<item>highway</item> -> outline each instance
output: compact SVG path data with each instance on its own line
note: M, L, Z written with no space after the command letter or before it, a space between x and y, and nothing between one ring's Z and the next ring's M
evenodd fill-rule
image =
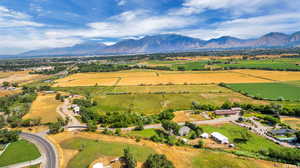
M42 155L43 159L42 167L45 168L58 168L58 160L57 153L54 146L44 138L38 135L26 133L21 133L20 135L22 138L27 140L37 145Z

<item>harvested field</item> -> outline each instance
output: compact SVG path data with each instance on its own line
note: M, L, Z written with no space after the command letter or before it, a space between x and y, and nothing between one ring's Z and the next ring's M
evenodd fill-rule
M193 114L189 111L178 111L173 114L175 114L175 118L171 121L178 122L185 122L190 121L188 122L194 121L207 120L204 117L199 114Z
M281 121L286 124L287 124L293 128L294 129L300 130L300 118L292 117L281 117Z
M0 90L0 97L3 96L13 95L16 94L21 93L21 90Z
M78 133L70 132L65 132L60 134L55 135L51 135L51 139L55 141L56 144L60 144L66 142L75 138L86 138L94 140L104 141L116 143L124 143L142 147L147 148L151 148L157 153L161 154L165 154L169 160L173 162L176 168L187 168L185 167L194 168L204 167L209 168L223 168L223 165L220 163L224 163L227 167L234 168L268 168L273 167L276 163L276 167L280 168L284 168L288 166L291 168L296 168L296 166L287 165L266 161L250 159L242 157L238 157L230 154L215 152L210 152L205 150L199 149L195 149L187 147L177 147L175 146L171 147L164 144L160 144L145 140L141 140L140 142L137 142L133 139L128 139L123 137L109 136L95 133L77 132ZM61 150L57 151L65 151L66 149L60 147ZM238 163L244 163L242 164L236 164ZM253 167L249 167L250 164ZM96 141L93 142L96 143Z
M31 107L30 112L23 117L25 119L41 118L41 122L43 123L52 122L56 121L57 118L61 116L57 113L57 107L62 103L59 101L55 100L55 94L46 94L40 93L35 101L33 102Z
M29 74L29 71L19 71L15 72L0 72L0 84L5 81L10 82L18 82L16 83L29 82L35 80L41 79L45 76L43 75Z
M252 77L256 77L264 79L268 79L271 81L293 81L300 80L300 72L277 71L273 71L257 70L232 70L232 72L240 73L242 74L246 74ZM244 82L239 82L242 83L246 83Z
M250 83L269 82L274 80L258 76L250 75L251 71L250 70L238 71L199 71L195 72L187 71L183 72L173 71L142 71L132 70L130 71L113 72L95 73L82 73L74 74L62 79L58 79L54 85L56 87L63 87L86 86L93 86L98 85L109 86L118 85L116 86L133 85L147 85L170 84L198 84L221 83L221 82L228 83ZM300 72L277 72L283 75L290 76L285 78L288 80L296 80L296 78L300 80L299 76ZM271 71L259 71L263 75L267 74Z

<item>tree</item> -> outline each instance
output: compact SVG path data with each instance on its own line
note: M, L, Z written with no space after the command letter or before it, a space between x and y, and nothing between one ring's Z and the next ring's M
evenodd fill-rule
M5 144L17 141L19 138L20 131L10 131L6 129L2 129L1 131L0 129L0 144Z
M165 120L171 120L175 117L174 110L170 109L168 110L166 110L160 113L159 116L158 115L160 121Z
M88 121L87 126L87 128L88 126L87 131L95 132L97 130L97 126L95 122L91 120L89 121Z
M10 83L6 81L5 80L2 84L3 87L9 87L10 85Z
M203 140L199 140L198 143L198 148L202 148L204 145L204 144Z
M61 98L61 94L59 93L57 93L55 97L56 100L60 100Z
M64 127L66 123L65 122L63 119L59 118L58 117L57 122L53 123L50 123L49 126L49 133L52 134L56 134L64 131Z
M297 133L296 131L297 142L300 143L300 131L298 131Z
M124 156L123 156L126 166L125 164L125 168L135 168L137 166L137 162L134 157L129 148L125 148L123 152L124 152Z
M162 127L167 131L174 134L177 134L180 128L180 127L177 123L170 121L163 121L162 123Z
M147 159L143 165L143 168L175 168L172 162L168 160L167 159L165 155L155 154L151 154Z

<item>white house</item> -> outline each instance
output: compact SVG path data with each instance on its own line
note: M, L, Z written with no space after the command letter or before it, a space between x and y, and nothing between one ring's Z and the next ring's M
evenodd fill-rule
M205 139L209 138L209 134L207 133L202 133L200 136L200 137Z
M181 136L185 136L190 132L190 128L186 126L185 126L179 129L179 135Z
M216 132L212 132L214 133L211 133L211 137L215 140L222 144L228 144L229 142L228 138L220 133Z

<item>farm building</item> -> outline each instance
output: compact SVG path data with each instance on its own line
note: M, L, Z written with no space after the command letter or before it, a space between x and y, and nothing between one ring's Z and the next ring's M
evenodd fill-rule
M209 138L209 134L208 133L204 133L200 135L201 138L205 138L205 139Z
M190 128L186 126L185 126L179 129L179 135L181 136L185 136L190 132Z
M222 144L228 144L229 142L228 138L220 133L216 132L213 132L211 135L212 138L218 142Z
M297 132L296 130L290 129L276 129L278 130L273 130L270 132L274 135L279 136L284 136L288 134L293 134Z
M233 108L224 110L216 110L214 113L217 115L234 115L241 112L242 109L238 107Z

